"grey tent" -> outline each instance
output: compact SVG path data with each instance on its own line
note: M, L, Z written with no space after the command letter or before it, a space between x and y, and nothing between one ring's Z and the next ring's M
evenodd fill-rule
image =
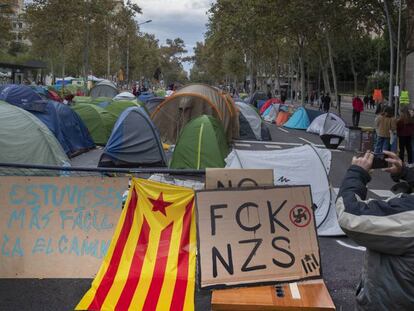
M261 91L255 91L250 97L246 99L246 102L251 105L255 107L259 108L258 105L258 101L260 100L264 101L268 99L268 97L265 92Z
M119 93L118 90L115 85L111 81L107 80L103 80L95 85L90 91L90 95L92 98L103 97L113 98L114 97Z
M336 149L345 137L346 125L342 118L333 113L325 113L315 118L312 122L307 129L307 132L312 133L318 134L324 143L327 148L331 148Z
M140 107L129 107L121 114L116 123L99 162L99 166L104 167L132 167L155 166L159 167L166 166L167 162L161 142L158 131L149 117L144 108Z
M0 101L0 162L7 163L33 164L61 166L69 164L69 161L63 149L55 137L43 122L30 113L16 106Z
M147 100L147 103L146 101L145 105L150 114L152 114L155 110L165 99L164 97L154 97L152 98Z
M236 101L235 104L239 111L240 135L240 139L253 140L271 140L269 131L265 124L263 123L261 118L253 106L240 101Z

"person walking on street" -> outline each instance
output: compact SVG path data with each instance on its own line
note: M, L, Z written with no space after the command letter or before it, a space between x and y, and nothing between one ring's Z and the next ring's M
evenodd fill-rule
M329 95L329 93L327 93L323 98L322 102L323 106L323 109L325 113L328 113L330 108L331 99Z
M369 96L367 95L365 95L363 99L364 104L365 108L365 109L369 109L370 102L369 100Z
M409 164L413 164L412 153L412 147L411 142L414 131L414 121L409 112L407 107L404 107L401 111L401 115L397 122L397 134L399 141L399 155L401 160L404 161L405 151L407 151L407 160Z
M367 199L368 190L367 185L371 179L370 173L375 156L368 151L363 157L354 157L339 190L336 205L338 223L347 236L359 245L366 247L360 282L357 287L356 294L356 311L387 311L391 310L406 311L413 310L414 302L414 194L401 193L386 200ZM403 181L409 193L414 185L414 170L406 167L396 154L385 151L389 167L383 170L389 173L395 182Z
M360 98L359 96L355 96L352 102L353 111L352 116L352 122L354 127L358 127L359 126L360 116L361 113L364 109L364 104Z
M393 114L393 110L391 106L387 106L384 111L384 112L378 115L375 120L376 129L377 135L377 139L375 147L375 153L381 153L385 150L390 150L392 142L390 140L393 134L396 130L396 120Z

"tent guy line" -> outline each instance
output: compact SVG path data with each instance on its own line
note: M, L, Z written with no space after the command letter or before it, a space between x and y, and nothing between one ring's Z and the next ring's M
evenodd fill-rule
M289 131L280 127L277 127L277 129L286 133L289 133Z
M349 245L349 244L339 240L336 240L337 243L344 247L360 251L366 251L366 248L362 246L357 246Z

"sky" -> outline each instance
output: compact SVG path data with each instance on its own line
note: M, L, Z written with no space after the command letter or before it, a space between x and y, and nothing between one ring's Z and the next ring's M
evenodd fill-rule
M152 20L152 22L140 26L140 31L154 34L161 44L165 44L166 38L173 39L179 37L183 39L188 51L188 55L193 55L193 49L198 41L203 41L206 30L206 25L208 18L206 13L210 7L213 0L133 0L142 8L143 14L138 15L136 19L140 23L148 20ZM191 64L186 63L184 66L185 70L189 71Z

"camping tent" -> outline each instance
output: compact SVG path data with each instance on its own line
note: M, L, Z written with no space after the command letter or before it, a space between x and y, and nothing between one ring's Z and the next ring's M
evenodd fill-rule
M90 103L93 104L98 105L105 102L106 103L110 103L112 102L112 98L106 97L102 96L104 97L99 97L91 98L91 99Z
M75 96L72 101L77 104L83 103L84 104L88 104L92 103L92 98L88 96Z
M122 92L118 94L111 100L115 101L124 100L136 100L136 96L129 92Z
M138 100L144 103L145 103L150 99L156 96L151 92L143 92L138 96Z
M345 122L338 116L332 113L326 113L321 115L314 119L308 128L306 132L318 134L327 147L331 147L335 148L341 143L345 136L346 126Z
M314 119L318 116L322 114L322 112L317 110L305 109L307 108L299 107L289 119L283 126L288 128L295 129L299 129L306 130Z
M145 103L145 106L151 115L156 109L165 99L164 97L154 97L150 99Z
M95 147L95 144L90 136L87 128L77 114L75 113L67 106L57 102L49 100L35 103L28 103L20 107L30 112L42 121L51 131L55 136L68 156L72 157Z
M105 106L104 108L109 112L118 117L122 114L123 111L130 107L137 107L139 106L137 102L138 101L121 100L117 100L119 101L114 101L106 105Z
M335 209L335 196L330 186L328 177L331 163L331 152L326 149L319 149L308 145L288 149L267 151L247 150L233 150L226 159L226 167L231 168L274 169L274 185L311 185L313 203L316 205L315 217L319 235L339 235L343 234L338 224Z
M255 91L252 96L249 96L245 101L249 104L255 107L259 108L258 105L258 101L266 101L268 98L265 92L261 91Z
M291 115L289 112L283 111L279 111L277 114L275 122L277 126L283 126L289 119Z
M40 165L52 165L61 166L70 163L62 148L54 136L44 124L37 118L30 113L16 106L8 104L4 101L0 101L0 162L5 163L35 164Z
M76 114L67 106L55 101L38 99L37 96L41 97L31 88L24 85L13 85L4 87L1 93L8 103L12 104L28 111L41 120L55 136L66 153L71 156L81 153L94 147L94 143L91 139L85 126Z
M99 82L92 88L90 92L90 96L93 98L102 97L108 97L112 99L114 97L118 94L118 91L116 87L112 82L107 80L102 80L104 81Z
M20 107L22 104L29 103L41 100L43 98L30 87L25 85L5 84L7 85L0 85L0 100L2 100Z
M167 162L157 129L146 112L142 107L129 107L121 114L117 121L99 162L99 166L110 167L131 167L154 166L166 166Z
M276 103L274 104L269 105L266 110L261 114L263 119L264 120L268 122L275 122L281 105Z
M221 168L225 166L224 160L228 153L228 148L223 128L220 122L212 116L202 115L188 123L184 128L180 136L174 151L170 167L176 169L192 169L215 168Z
M77 104L70 107L79 115L82 120L88 129L91 136L94 142L99 145L105 145L110 137L113 127L117 119L117 117L111 113L104 109L96 105L88 104Z
M282 101L278 98L272 98L268 100L260 107L259 113L262 114L266 111L267 108L274 104L282 104Z
M233 137L237 138L239 134L239 125L237 112L234 103L231 98L223 93L219 90L210 86L201 84L190 84L180 89L158 106L151 116L154 122L159 129L163 142L174 144L184 126L193 119L201 115L210 115L215 117L222 122L228 141Z
M247 104L239 101L235 102L235 103L240 112L239 114L240 132L240 139L249 139L260 140L262 139L261 134L262 120L253 107L253 106Z

